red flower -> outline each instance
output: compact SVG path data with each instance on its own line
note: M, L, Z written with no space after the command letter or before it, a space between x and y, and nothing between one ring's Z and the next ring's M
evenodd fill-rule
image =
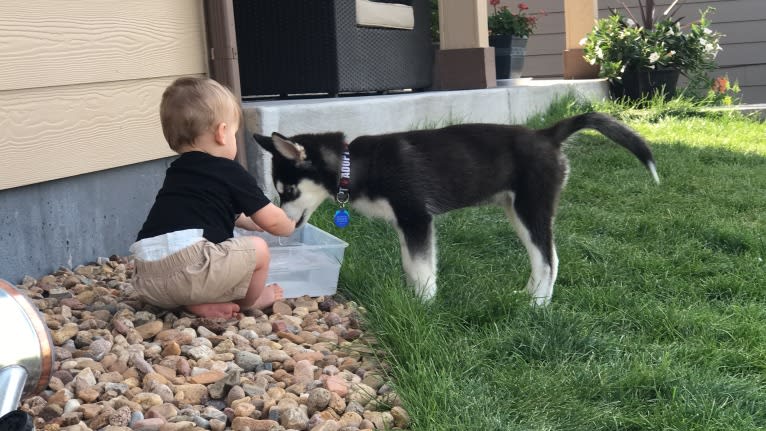
M716 77L714 81L712 86L712 90L717 93L723 94L724 93L729 89L729 82L727 78L722 76L718 76L720 77Z
M499 0L488 0L488 3L493 6L494 10L488 17L488 29L491 35L512 35L520 37L528 37L533 33L539 17L535 14L526 15L529 8L528 4L524 1L517 3L517 8L514 13L510 11L508 6L504 4Z

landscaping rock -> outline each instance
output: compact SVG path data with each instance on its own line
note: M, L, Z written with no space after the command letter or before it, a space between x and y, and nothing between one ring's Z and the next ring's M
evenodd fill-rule
M114 256L94 264L59 270L38 280L28 277L18 287L40 311L51 332L56 357L48 386L42 393L22 400L22 409L33 416L38 430L173 431L198 430L308 430L329 431L393 426L406 430L410 423L409 414L396 402L390 412L378 399L399 399L388 387L382 368L370 365L378 363L359 324L360 314L355 305L330 297L285 299L275 304L269 315L258 311L237 319L201 319L183 312L161 310L140 302L130 282L134 266L130 260Z

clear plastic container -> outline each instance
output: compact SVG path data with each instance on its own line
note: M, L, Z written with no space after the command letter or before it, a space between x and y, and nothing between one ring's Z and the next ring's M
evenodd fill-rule
M305 295L313 296L331 295L336 292L339 273L347 243L328 233L310 224L306 224L288 237L276 237L264 232L254 232L236 228L233 236L258 236L265 239L269 245L271 254L271 260L267 283L275 282L284 288L285 298L293 298Z

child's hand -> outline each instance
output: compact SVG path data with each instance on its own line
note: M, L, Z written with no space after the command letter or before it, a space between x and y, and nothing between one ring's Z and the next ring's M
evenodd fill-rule
M244 213L239 216L235 222L235 226L244 229L251 231L255 231L262 232L265 230L259 226L249 217L247 217Z
M296 222L288 218L286 214L283 210L272 203L270 203L251 215L250 217L256 225L262 226L265 231L273 235L280 236L290 236L294 231L296 226Z

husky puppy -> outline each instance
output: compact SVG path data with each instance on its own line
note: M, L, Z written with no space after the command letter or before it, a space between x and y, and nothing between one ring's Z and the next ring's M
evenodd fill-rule
M581 129L595 129L635 155L649 171L655 182L660 183L652 153L642 138L617 120L600 113L588 113L564 119L549 128L534 130L525 127L493 124L460 124L433 130L421 130L359 137L347 144L343 133L302 134L288 138L274 132L271 137L254 135L256 142L271 154L273 180L284 210L299 226L307 222L314 211L326 199L347 200L354 209L367 216L382 218L392 223L399 235L403 268L420 298L431 299L436 293L436 261L434 216L459 208L488 204L501 205L527 250L531 264L531 274L526 289L536 304L543 305L550 301L557 272L558 260L553 240L552 227L559 194L566 180L568 169L567 161L560 149L564 140Z

